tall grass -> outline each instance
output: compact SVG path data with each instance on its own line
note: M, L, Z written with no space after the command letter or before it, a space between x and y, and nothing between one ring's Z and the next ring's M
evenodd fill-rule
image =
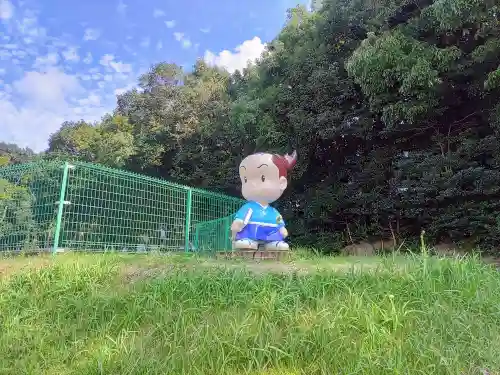
M160 277L143 278L131 283L122 281L123 261L114 256L101 255L89 261L59 262L37 271L25 271L3 279L0 285L0 374L256 374L480 374L480 368L500 371L500 277L497 272L473 259L432 261L415 258L404 271L388 260L382 269L363 272L317 272L301 276L294 274L253 274L242 270L199 267L188 262L167 267L168 272ZM156 263L168 263L166 257Z

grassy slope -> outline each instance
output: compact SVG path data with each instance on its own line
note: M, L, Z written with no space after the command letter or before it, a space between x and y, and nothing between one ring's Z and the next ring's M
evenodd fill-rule
M237 262L225 269L215 268L211 262L187 258L102 255L63 255L54 259L0 260L0 330L0 374L245 374L454 374L480 374L479 368L488 368L493 373L500 368L500 276L497 271L473 261L433 261L425 268L422 260L387 260L367 259L367 270L349 270L347 260L312 259L279 266L255 265L245 272ZM331 271L314 271L317 264ZM285 271L285 276L267 271Z

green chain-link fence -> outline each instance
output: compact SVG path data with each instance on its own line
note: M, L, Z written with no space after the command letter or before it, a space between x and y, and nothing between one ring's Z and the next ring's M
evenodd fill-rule
M227 250L232 246L229 237L230 216L243 204L241 199L192 188L137 174L86 163L45 162L34 163L0 168L0 251L45 250L135 251L170 251Z
M233 219L233 215L213 220L200 222L195 225L194 240L194 246L200 251L206 252L225 251L232 249L232 244L230 227Z

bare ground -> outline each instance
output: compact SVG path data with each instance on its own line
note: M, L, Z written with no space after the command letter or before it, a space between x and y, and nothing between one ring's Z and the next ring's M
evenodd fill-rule
M116 258L116 263L120 270L119 276L123 283L132 283L142 280L167 276L172 271L181 269L222 268L237 270L241 270L259 275L267 273L304 275L320 271L327 271L346 272L352 270L372 270L380 267L383 263L381 258L375 257L351 257L315 259L300 259L288 262L245 260L221 260L198 258L184 258L176 256L153 256L147 255L129 255ZM49 255L42 255L30 257L21 256L0 258L0 278L8 277L16 273L39 269L56 264L61 261L71 263L90 263L95 262L97 254L67 254L60 254L56 257ZM500 260L493 258L484 258L485 262L499 266ZM403 273L406 268L407 264L401 262L398 266Z
M126 282L134 282L146 279L165 277L171 272L180 268L189 269L212 268L240 270L259 275L270 273L279 274L294 274L301 275L308 274L320 271L335 271L345 272L353 269L366 270L375 269L381 266L381 262L372 261L368 263L356 262L335 263L334 261L317 263L304 261L290 262L262 261L256 261L252 260L240 261L203 260L184 264L168 263L159 264L157 263L144 264L140 263L126 264L122 266L120 274L122 279Z
M47 266L54 263L54 261L51 257L44 255L30 257L19 256L8 258L0 258L0 278L6 277L16 273L23 272L29 270L37 270Z

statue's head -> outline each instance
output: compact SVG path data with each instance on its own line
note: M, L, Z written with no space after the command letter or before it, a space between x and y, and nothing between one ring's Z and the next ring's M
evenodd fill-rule
M287 178L288 172L295 166L297 159L297 154L295 151L290 155L281 155L266 153L258 153L247 156L240 164L239 171L242 184L242 195L246 200L258 202L262 204L268 204L273 202L280 198L286 188L288 183Z

